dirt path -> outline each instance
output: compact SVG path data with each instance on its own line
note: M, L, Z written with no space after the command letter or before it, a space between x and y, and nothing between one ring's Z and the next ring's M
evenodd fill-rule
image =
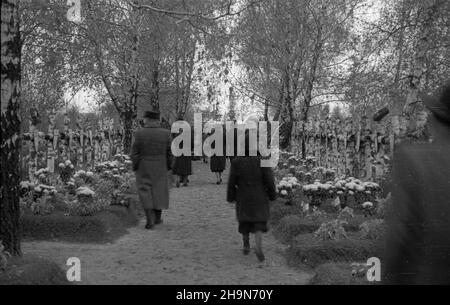
M143 229L144 219L138 227L130 229L128 234L112 244L103 245L44 242L23 242L24 253L35 254L53 259L66 270L65 262L70 257L78 257L81 261L82 284L294 284L305 284L310 276L287 267L282 256L283 247L270 233L265 235L264 244L266 263L259 264L253 252L248 256L241 255L241 238L237 230L237 225L233 206L225 201L226 185L214 185L214 174L209 172L209 167L201 162L193 162L194 172L189 188L171 189L171 209L164 212L164 223L151 232Z

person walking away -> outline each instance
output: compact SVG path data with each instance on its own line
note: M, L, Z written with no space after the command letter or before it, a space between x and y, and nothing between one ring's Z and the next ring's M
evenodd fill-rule
M189 156L181 155L183 156L175 157L175 161L173 167L173 174L177 176L176 187L180 187L181 183L184 186L188 186L189 180L189 176L192 175L192 161L190 156Z
M216 177L216 184L220 184L223 182L222 178L222 174L226 167L226 156L222 156L212 155L210 159L210 168L211 172L215 173Z
M189 176L192 175L192 160L191 156L185 156L184 154L182 155L174 158L174 162L172 172L172 174L177 176L176 187L180 187L181 183L184 186L188 186L189 180Z
M211 172L215 173L216 177L216 184L220 184L223 182L222 178L222 174L226 167L226 158L225 153L226 149L225 144L225 131L223 131L224 133L224 143L223 147L222 156L219 156L215 154L210 158L210 168ZM211 148L215 149L215 142L210 146L212 146Z
M248 145L248 137L244 157L235 157L231 164L230 173L227 190L227 202L236 202L236 211L237 219L239 223L238 230L242 235L243 239L243 251L244 255L248 255L250 251L250 233L255 234L255 240L256 244L255 251L257 257L262 263L265 259L262 248L262 233L268 232L268 227L267 223L270 215L269 202L275 200L276 196L276 191L273 173L271 168L261 167L261 156L249 156Z
M383 277L385 282L389 284L450 284L450 81L437 99L428 97L423 98L426 107L430 110L432 115L428 117L425 130L428 135L427 139L421 143L403 143L398 146L394 156L392 201L387 218L387 231Z
M171 157L171 135L169 131L160 126L160 116L158 112L147 111L144 116L144 127L136 131L134 135L131 150L131 157L133 169L135 173L137 189L140 202L145 212L147 222L145 228L152 229L154 225L162 223L162 210L169 209L169 196L168 173L170 169Z

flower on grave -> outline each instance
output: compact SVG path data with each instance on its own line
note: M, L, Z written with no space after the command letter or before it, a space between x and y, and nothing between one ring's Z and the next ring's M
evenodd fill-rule
M95 192L88 187L84 186L80 187L76 190L76 195L78 196L93 197L95 194Z
M371 202L366 202L362 204L362 207L366 209L370 209L373 208L373 203Z
M303 200L301 203L301 205L302 211L305 212L309 211L309 204L304 202Z
M345 219L354 218L354 211L353 209L349 207L346 207L340 211L338 217L339 218L341 218Z
M23 189L29 189L34 188L35 185L29 181L21 181L20 183L20 187Z
M339 207L341 204L339 197L337 197L332 201L331 205L334 207Z
M76 172L74 176L75 177L83 176L87 174L86 173L84 170L80 170Z

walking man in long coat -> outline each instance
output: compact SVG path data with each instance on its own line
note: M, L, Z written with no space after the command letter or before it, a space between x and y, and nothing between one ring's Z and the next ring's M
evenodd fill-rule
M136 177L136 181L139 198L145 212L147 222L145 228L152 229L154 225L162 223L162 210L169 208L169 196L168 173L170 169L171 159L171 136L170 131L161 127L159 113L147 111L144 116L144 127L135 132L131 152L131 157Z
M427 97L423 99L431 114L428 119L427 127L429 139L423 142L404 143L397 147L394 159L393 182L393 200L388 219L388 224L384 270L385 281L389 284L431 284L450 285L450 279L450 83L449 81L438 97Z

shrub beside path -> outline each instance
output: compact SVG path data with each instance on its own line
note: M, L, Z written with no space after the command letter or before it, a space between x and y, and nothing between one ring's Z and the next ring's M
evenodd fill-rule
M259 264L255 255L243 256L241 252L241 237L237 230L237 224L233 205L226 202L226 185L214 185L214 174L209 172L209 166L199 162L193 162L194 175L188 188L171 189L171 197L170 210L164 212L164 223L152 231L143 230L144 220L136 227L129 229L129 233L113 243L104 245L49 242L24 242L22 246L24 253L39 255L53 260L67 270L66 260L71 257L78 257L81 261L81 270L82 284L213 284L307 284L312 274L289 268L283 255L285 247L269 233L264 236L264 247L267 261Z

